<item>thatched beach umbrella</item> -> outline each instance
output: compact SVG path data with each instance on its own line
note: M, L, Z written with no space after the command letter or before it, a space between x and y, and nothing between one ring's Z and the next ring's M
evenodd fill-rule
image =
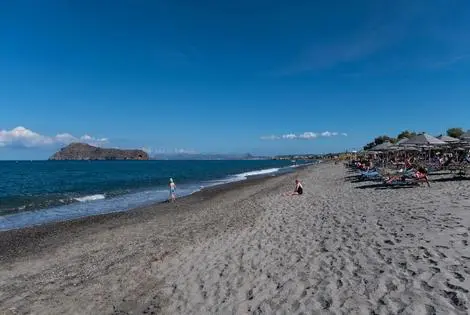
M369 151L380 152L391 150L389 149L394 145L390 142L387 141L375 146L370 149Z
M424 134L420 134L413 137L401 144L403 146L414 146L428 149L428 155L430 161L431 159L431 150L433 147L440 146L445 146L447 143L430 135L423 133Z
M467 142L470 142L470 130L461 135L460 139Z
M393 150L393 146L394 146L391 142L387 141L373 147L369 150L369 153L375 152L380 153L388 152ZM386 155L384 163L386 164L388 160L388 155Z
M440 135L442 136L437 137L438 139L447 143L450 144L456 143L460 142L460 140L456 138L444 135Z
M402 143L401 145L406 146L431 146L446 145L446 142L445 142L430 135L424 133L415 136Z
M395 145L399 145L409 140L409 138L405 137L401 139L395 143Z
M405 148L399 145L407 141L409 139L405 137L401 139L400 140L393 144L394 145L390 147L389 150L398 151L403 151L403 148Z
M421 150L416 147L410 146L408 147L404 147L403 150L404 151L412 152L414 151L416 152Z

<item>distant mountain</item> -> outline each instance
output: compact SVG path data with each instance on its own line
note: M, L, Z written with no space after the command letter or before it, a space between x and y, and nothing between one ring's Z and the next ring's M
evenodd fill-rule
M266 159L270 159L269 157L265 157L255 156L251 154L206 154L184 153L176 153L172 154L156 154L151 156L151 159L156 160L253 160Z
M95 147L88 144L82 143L73 143L61 149L49 158L49 160L148 160L149 158L148 154L141 150L128 150L105 148Z

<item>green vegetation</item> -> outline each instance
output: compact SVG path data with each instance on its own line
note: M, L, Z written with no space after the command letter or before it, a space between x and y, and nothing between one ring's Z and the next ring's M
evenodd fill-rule
M398 140L395 138L393 138L386 135L382 135L382 136L377 137L371 142L364 146L364 150L367 150L375 146L383 143L388 141L389 142L394 143Z
M447 130L447 135L451 137L457 138L461 137L464 133L464 132L463 128L451 128Z
M416 132L412 132L412 131L405 130L398 134L397 139L400 140L404 138L408 138L408 139L414 136L416 136Z

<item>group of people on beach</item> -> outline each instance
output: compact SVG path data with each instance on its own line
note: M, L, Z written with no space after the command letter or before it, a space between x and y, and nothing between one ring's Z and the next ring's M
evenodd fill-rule
M409 179L412 179L421 183L426 183L430 187L428 175L428 170L424 167L418 163L415 157L406 157L402 159L396 157L391 159L388 163L396 169L400 169L400 173L393 175L388 175L388 174L384 177L385 183L390 184L394 183L398 181L405 182ZM368 158L353 162L356 168L364 173L370 172L369 174L375 173L378 174L377 169L375 165L373 156Z

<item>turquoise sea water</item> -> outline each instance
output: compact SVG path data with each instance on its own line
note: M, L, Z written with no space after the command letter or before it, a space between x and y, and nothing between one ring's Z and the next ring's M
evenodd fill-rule
M242 161L74 161L0 161L0 230L5 230L49 222L65 220L86 216L119 211L123 211L143 205L166 200L168 196L167 184L171 176L177 184L177 192L179 196L189 195L205 187L231 182L243 180L251 176L268 176L292 170L291 161L257 160L244 160Z

